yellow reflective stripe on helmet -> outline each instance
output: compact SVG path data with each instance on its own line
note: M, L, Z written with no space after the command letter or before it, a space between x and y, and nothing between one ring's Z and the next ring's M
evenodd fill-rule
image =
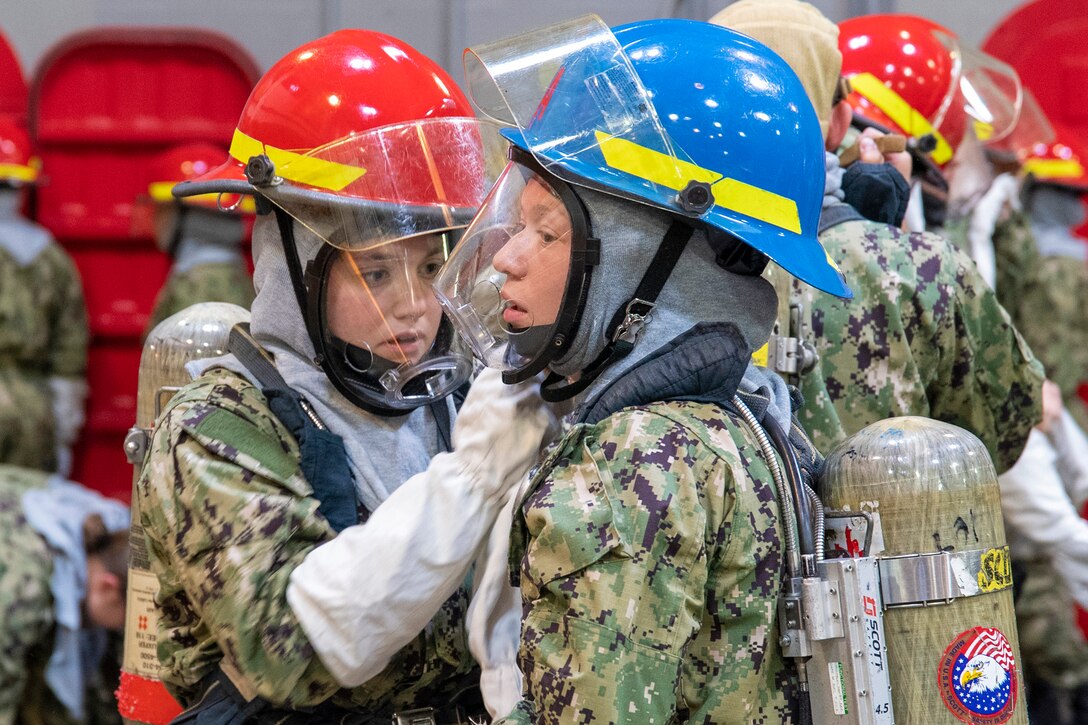
M181 182L169 181L162 181L149 184L148 191L150 198L156 202L165 203L180 201L184 203L202 203L219 208L224 212L237 211L248 213L255 213L255 203L251 196L231 193L214 192L187 196L181 199L176 199L172 193L172 188ZM229 203L223 203L224 196Z
M276 175L294 182L332 191L339 191L366 173L365 169L280 149L270 146L250 137L239 129L236 128L229 151L230 156L245 165L252 156L266 154L275 166Z
M12 179L27 182L32 182L36 180L38 176L38 169L33 166L16 164L0 163L0 178Z
M1034 176L1038 179L1071 178L1082 179L1085 175L1085 169L1081 163L1072 159L1030 159L1023 163L1023 171Z
M148 188L149 196L154 200L158 202L171 202L175 200L172 194L172 188L177 182L166 181L162 182L154 182L150 183ZM217 194L202 194L201 197L210 197L217 196Z
M753 364L762 367L768 367L769 351L769 342L766 343L752 354L751 359Z
M796 201L770 191L730 178L726 178L721 174L642 146L628 140L613 137L597 130L596 136L606 163L609 167L678 191L684 188L691 181L704 182L711 185L715 204L798 234L802 231Z
M953 152L948 142L930 123L926 118L897 93L888 87L871 73L860 73L850 77L850 81L854 90L871 102L902 129L915 138L930 134L935 138L937 145L930 155L937 164L944 164L951 160Z

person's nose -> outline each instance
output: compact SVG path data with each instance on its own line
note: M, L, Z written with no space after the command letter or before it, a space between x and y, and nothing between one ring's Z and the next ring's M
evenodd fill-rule
M493 265L497 271L504 274L513 279L519 279L525 276L527 270L528 252L526 243L527 237L526 231L522 230L510 238L495 255Z
M393 314L398 319L414 321L424 317L430 303L438 304L428 282L416 275L407 273L401 283Z

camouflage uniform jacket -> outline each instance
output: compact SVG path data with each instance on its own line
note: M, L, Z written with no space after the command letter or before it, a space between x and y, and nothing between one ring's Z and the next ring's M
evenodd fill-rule
M795 281L793 292L811 314L812 330L820 360L800 381L806 404L798 416L818 449L826 452L848 436L874 421L897 415L920 415L959 425L977 435L987 447L999 472L1007 470L1019 457L1031 428L1041 419L1042 368L969 257L941 237L926 233L908 234L888 225L854 220L830 228L819 236L824 248L845 275L855 294L854 300L838 300Z
M202 302L226 302L249 308L254 298L253 283L240 259L237 263L210 263L197 265L184 272L172 272L157 297L148 327L149 331L162 320L194 304Z
M53 376L82 379L86 372L88 333L87 318L79 274L70 258L57 244L52 243L28 266L21 266L0 247L0 462L47 470L55 469L54 423L48 379Z
M47 473L10 466L0 466L0 654L0 725L21 722L64 722L63 715L66 711L52 696L44 682L45 667L53 648L54 612L50 583L53 566L52 556L46 543L29 525L23 511L22 496L28 489L46 485ZM49 718L51 711L58 714Z
M385 716L405 707L448 703L456 692L478 681L478 672L468 652L463 620L469 597L464 586L446 602L425 630L398 654L382 673L354 690L342 690L319 660L285 598L289 576L310 550L335 536L300 469L298 443L270 410L262 393L240 376L215 368L177 393L157 421L149 455L137 484L138 507L148 544L151 568L160 582L158 648L163 683L183 701L190 701L199 682L222 662L241 690L250 689L273 704L299 709L327 701L346 710ZM359 561L359 567L382 566L378 561Z
M1043 365L1048 378L1060 387L1065 405L1083 429L1088 425L1088 412L1078 394L1079 385L1088 379L1088 317L1083 308L1083 301L1088 298L1088 267L1083 260L1061 256L1045 256L1040 254L1027 214L1007 208L996 224L992 239L995 250L997 273L996 292L999 300L1009 313L1014 323ZM961 246L966 243L966 219L948 226L949 239Z
M679 721L728 723L790 723L793 681L779 650L776 608L783 571L780 518L772 476L749 429L720 407L711 403L664 402L625 408L594 424L576 424L552 450L531 481L512 542L512 564L519 565L524 608L519 664L525 676L524 700L503 722L665 724Z

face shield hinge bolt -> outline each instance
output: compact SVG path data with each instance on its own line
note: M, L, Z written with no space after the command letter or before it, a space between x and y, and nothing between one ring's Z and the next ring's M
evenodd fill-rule
M560 349L564 347L566 340L564 335L560 334L553 337L553 344L555 348Z
M265 187L274 185L282 181L275 174L275 165L267 155L261 154L250 157L245 168L245 175L250 184L256 187Z
M709 183L692 180L679 192L679 202L684 211L692 214L701 215L710 209L714 203L713 193Z

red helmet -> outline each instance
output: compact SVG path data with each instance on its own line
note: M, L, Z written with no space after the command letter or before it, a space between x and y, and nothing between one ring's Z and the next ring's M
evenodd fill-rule
M25 129L9 116L0 116L0 182L16 186L35 183L38 179L41 164L39 159L32 154L30 139Z
M223 192L253 194L276 215L294 291L320 366L336 389L357 406L379 414L402 413L446 395L465 381L472 370L471 355L455 335L429 288L431 279L484 198L504 161L502 137L478 121L466 97L440 66L401 40L369 30L341 30L297 48L271 67L253 89L242 112L225 163L174 189L175 196ZM285 214L324 242L311 260L299 258L294 225L285 224Z
M1075 134L1067 129L1057 129L1057 140L1050 143L1040 143L1035 145L1028 157L1023 163L1023 172L1034 182L1064 186L1082 192L1088 192L1088 169L1084 166L1088 161L1088 154Z
M253 193L244 169L252 156L266 155L275 166L275 173L287 183L340 196L387 199L400 199L404 189L368 188L365 195L359 187L375 187L375 169L361 167L322 155L319 150L342 139L371 130L407 122L444 117L475 117L468 100L442 67L401 40L370 30L344 29L308 43L287 54L267 71L249 95L232 140L227 161L178 190L183 193L220 192ZM398 175L401 185L406 179L403 173Z
M171 192L173 187L179 183L200 177L223 163L226 154L221 146L205 142L193 142L172 147L155 157L150 164L150 181L148 187L148 194L151 200L157 203L172 203L177 201ZM251 197L246 196L239 198L220 199L220 194L209 193L185 197L182 201L188 204L215 209L232 209L239 203L243 211L252 211L253 205Z
M839 48L843 56L842 74L850 79L853 90L847 99L857 114L915 139L930 135L936 142L930 156L941 167L950 161L970 122L977 136L984 141L1000 139L1015 125L1020 107L1022 90L1016 73L1009 66L978 51L962 46L953 32L930 20L918 16L893 14L864 16L840 22Z

